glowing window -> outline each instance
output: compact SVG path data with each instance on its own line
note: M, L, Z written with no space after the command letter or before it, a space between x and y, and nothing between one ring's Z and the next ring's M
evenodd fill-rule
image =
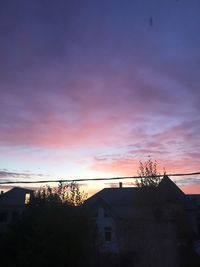
M29 204L30 202L30 195L31 194L27 193L25 195L25 204Z

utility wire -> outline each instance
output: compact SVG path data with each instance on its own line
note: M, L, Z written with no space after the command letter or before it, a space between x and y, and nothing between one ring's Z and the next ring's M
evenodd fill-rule
M47 183L72 182L97 181L105 181L114 180L133 179L138 179L142 176L128 176L126 177L120 177L102 178L89 178L71 179L67 180L69 179L47 180L29 181L6 181L0 182L0 185L9 184L32 184ZM177 176L175 177L182 176L189 176L200 175L200 172L194 172L192 173L179 173L173 174L175 173L170 174L158 175L153 176L153 177L173 176ZM152 176L145 176L145 177L141 177L143 178L151 178Z

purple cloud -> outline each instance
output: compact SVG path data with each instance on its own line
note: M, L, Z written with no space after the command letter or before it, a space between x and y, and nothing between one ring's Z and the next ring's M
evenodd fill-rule
M0 148L16 148L21 155L25 147L30 153L30 162L33 156L32 149L37 150L34 160L41 159L41 154L54 151L59 162L64 159L74 163L86 159L85 168L104 172L121 173L130 173L136 166L137 161L150 155L161 160L164 165L171 170L198 168L200 160L199 153L199 140L200 136L199 117L200 106L199 73L200 64L199 53L200 39L198 33L200 20L198 12L200 4L194 1L190 4L183 0L179 4L163 1L134 1L121 4L120 1L59 1L56 5L54 1L42 2L38 0L28 2L23 0L19 3L10 0L2 2L0 21L0 31L2 38L0 45ZM153 28L148 23L149 17L153 17ZM7 168L11 155L7 155L5 167Z

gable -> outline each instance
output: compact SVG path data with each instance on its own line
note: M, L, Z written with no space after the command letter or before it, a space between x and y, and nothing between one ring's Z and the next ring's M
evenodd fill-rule
M158 186L158 190L161 197L164 201L177 203L182 205L186 208L189 209L195 208L194 207L191 200L189 198L168 176L164 176L159 185Z
M33 190L17 187L15 187L13 188L2 195L0 200L0 204L3 205L22 205L26 204L25 202L26 194L29 194L30 196L30 198L33 194Z

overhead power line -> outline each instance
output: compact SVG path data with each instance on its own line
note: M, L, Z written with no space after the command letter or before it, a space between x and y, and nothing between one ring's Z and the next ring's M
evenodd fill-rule
M66 179L48 180L28 181L6 181L0 182L0 185L9 184L34 184L47 183L72 182L83 182L88 181L86 182L93 181L105 181L114 180L133 179L138 179L142 177L140 176L127 176L125 177L118 177L100 178L89 178L71 179ZM195 172L191 173L180 173L164 174L167 176L174 176L178 177L179 176L191 176L200 175L200 172ZM153 177L162 177L165 175L157 175ZM153 176L146 176L142 178L150 178Z

